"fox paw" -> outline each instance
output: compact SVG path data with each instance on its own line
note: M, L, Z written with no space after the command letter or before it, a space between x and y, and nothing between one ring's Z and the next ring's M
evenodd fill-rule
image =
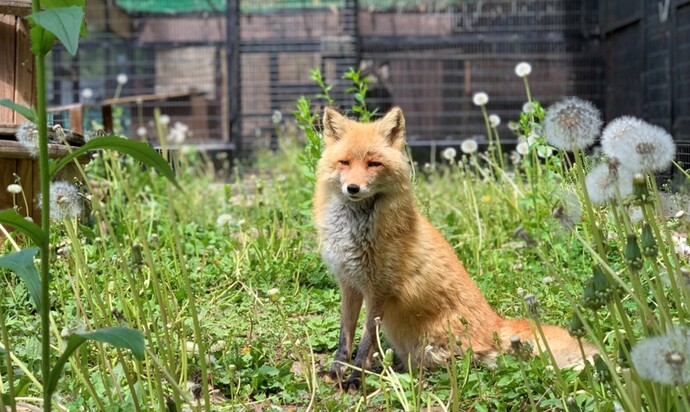
M361 381L359 377L350 375L349 377L340 383L340 389L344 392L351 394L355 393L360 389L361 385Z
M341 377L339 375L338 371L330 369L328 370L324 370L317 372L317 376L325 381L325 382L330 383L338 383L341 381Z

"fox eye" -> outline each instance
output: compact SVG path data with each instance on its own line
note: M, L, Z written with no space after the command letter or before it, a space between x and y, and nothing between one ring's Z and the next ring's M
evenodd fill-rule
M348 166L350 162L347 160L340 160L339 162L341 165Z
M382 163L380 162L371 161L369 162L368 163L368 167L378 167L382 166Z

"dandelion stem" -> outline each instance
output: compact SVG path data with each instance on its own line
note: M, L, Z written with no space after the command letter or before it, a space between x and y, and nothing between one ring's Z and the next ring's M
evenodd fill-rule
M606 259L606 254L603 245L603 241L601 238L600 233L596 224L596 218L586 185L582 155L582 154L576 146L573 151L575 158L575 168L581 188L584 202L588 217L588 221L591 234L595 241L598 253L604 259Z
M524 83L527 96L529 104L530 103L532 103L531 93L528 80L528 76L522 76Z
M9 338L5 322L5 314L1 304L0 306L0 331L2 335L2 345L7 352L4 356L7 369L7 377L8 389L7 394L9 398L9 402L12 412L17 412L16 406L14 382L14 373L10 355L10 345ZM4 401L0 406L4 412L5 410ZM0 392L0 398L4 395Z

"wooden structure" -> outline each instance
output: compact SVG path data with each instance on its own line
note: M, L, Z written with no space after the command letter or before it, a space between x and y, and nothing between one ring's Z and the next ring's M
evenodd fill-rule
M26 106L35 106L36 92L34 70L34 57L30 49L29 27L24 17L31 12L31 0L0 0L0 99L8 99ZM11 208L16 204L21 215L30 217L36 222L40 221L40 211L34 206L39 192L40 183L38 159L32 156L29 150L21 146L15 139L15 133L19 124L27 120L13 110L0 106L0 210ZM68 154L68 147L61 144L49 144L49 157L59 158ZM6 189L9 184L15 183L16 175L20 178L23 194L17 195L16 200ZM70 180L77 176L75 168L67 166L58 178L62 180ZM77 145L83 144L83 136L71 133ZM49 130L49 140L57 141L54 131Z
M14 139L17 126L11 125L0 125L0 210L11 208L17 203L19 213L23 216L29 216L36 222L40 222L40 212L35 203L40 190L40 180L38 159L32 156L31 152ZM62 157L69 153L68 146L61 144L49 144L49 157L54 159ZM60 171L57 180L65 180L70 181L80 177L75 167L70 165ZM19 176L23 192L14 199L12 195L6 191L7 186L15 182L15 176ZM72 145L83 145L83 136L70 132ZM53 131L49 130L49 141L56 141L57 137ZM83 157L79 160L83 162L88 158ZM26 204L23 202L26 197Z
M84 128L88 128L88 120L95 120L103 125L103 129L108 133L113 132L113 109L118 106L128 112L127 116L131 119L130 132L131 137L136 138L136 131L140 126L148 129L148 136L155 136L155 126L145 121L152 119L155 108L165 106L165 113L176 121L185 122L192 132L196 130L206 130L217 125L211 123L216 117L213 112L214 109L203 92L193 90L184 92L172 92L153 94L137 95L105 100L95 103L78 103L52 107L48 109L52 116L54 123L58 123L78 133L84 133ZM88 119L88 113L98 112L99 119Z
M24 17L31 12L31 0L0 0L0 98L8 98L17 103L30 107L35 101L36 92L34 78L34 59L30 49L29 26ZM0 107L0 124L18 124L25 120L21 115L5 107Z

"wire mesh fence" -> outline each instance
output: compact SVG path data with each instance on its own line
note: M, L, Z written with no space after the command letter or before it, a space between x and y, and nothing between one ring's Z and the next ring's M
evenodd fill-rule
M287 123L299 97L319 94L318 86L309 78L310 69L319 68L328 83L334 84L335 103L346 108L352 101L344 91L349 85L341 76L351 67L361 69L370 79L368 104L382 113L395 104L402 107L408 119L408 138L413 145L454 144L470 136L482 141L485 130L481 113L471 102L472 93L484 90L490 97L489 110L504 119L500 129L501 137L511 137L505 122L516 118L526 99L523 83L514 73L516 62L529 61L534 69L529 79L533 96L546 105L571 94L591 100L611 114L651 115L680 136L687 136L685 83L687 75L671 68L686 61L688 0L671 0L670 22L650 25L656 30L672 29L671 59L667 66L651 67L648 80L662 80L666 69L679 87L626 85L626 70L647 72L655 51L664 50L650 42L651 55L636 58L641 67L624 64L626 54L633 54L639 34L615 16L632 13L643 17L653 1L635 0L639 7L626 8L627 0L337 0L91 0L86 4L90 32L74 58L58 47L51 58L50 99L54 119L77 128L114 127L134 138L153 139L156 134L154 118L158 108L171 129L178 122L185 138L198 144L222 144L243 158L257 148L276 144L276 119ZM645 93L659 91L670 95L667 106L646 104Z

